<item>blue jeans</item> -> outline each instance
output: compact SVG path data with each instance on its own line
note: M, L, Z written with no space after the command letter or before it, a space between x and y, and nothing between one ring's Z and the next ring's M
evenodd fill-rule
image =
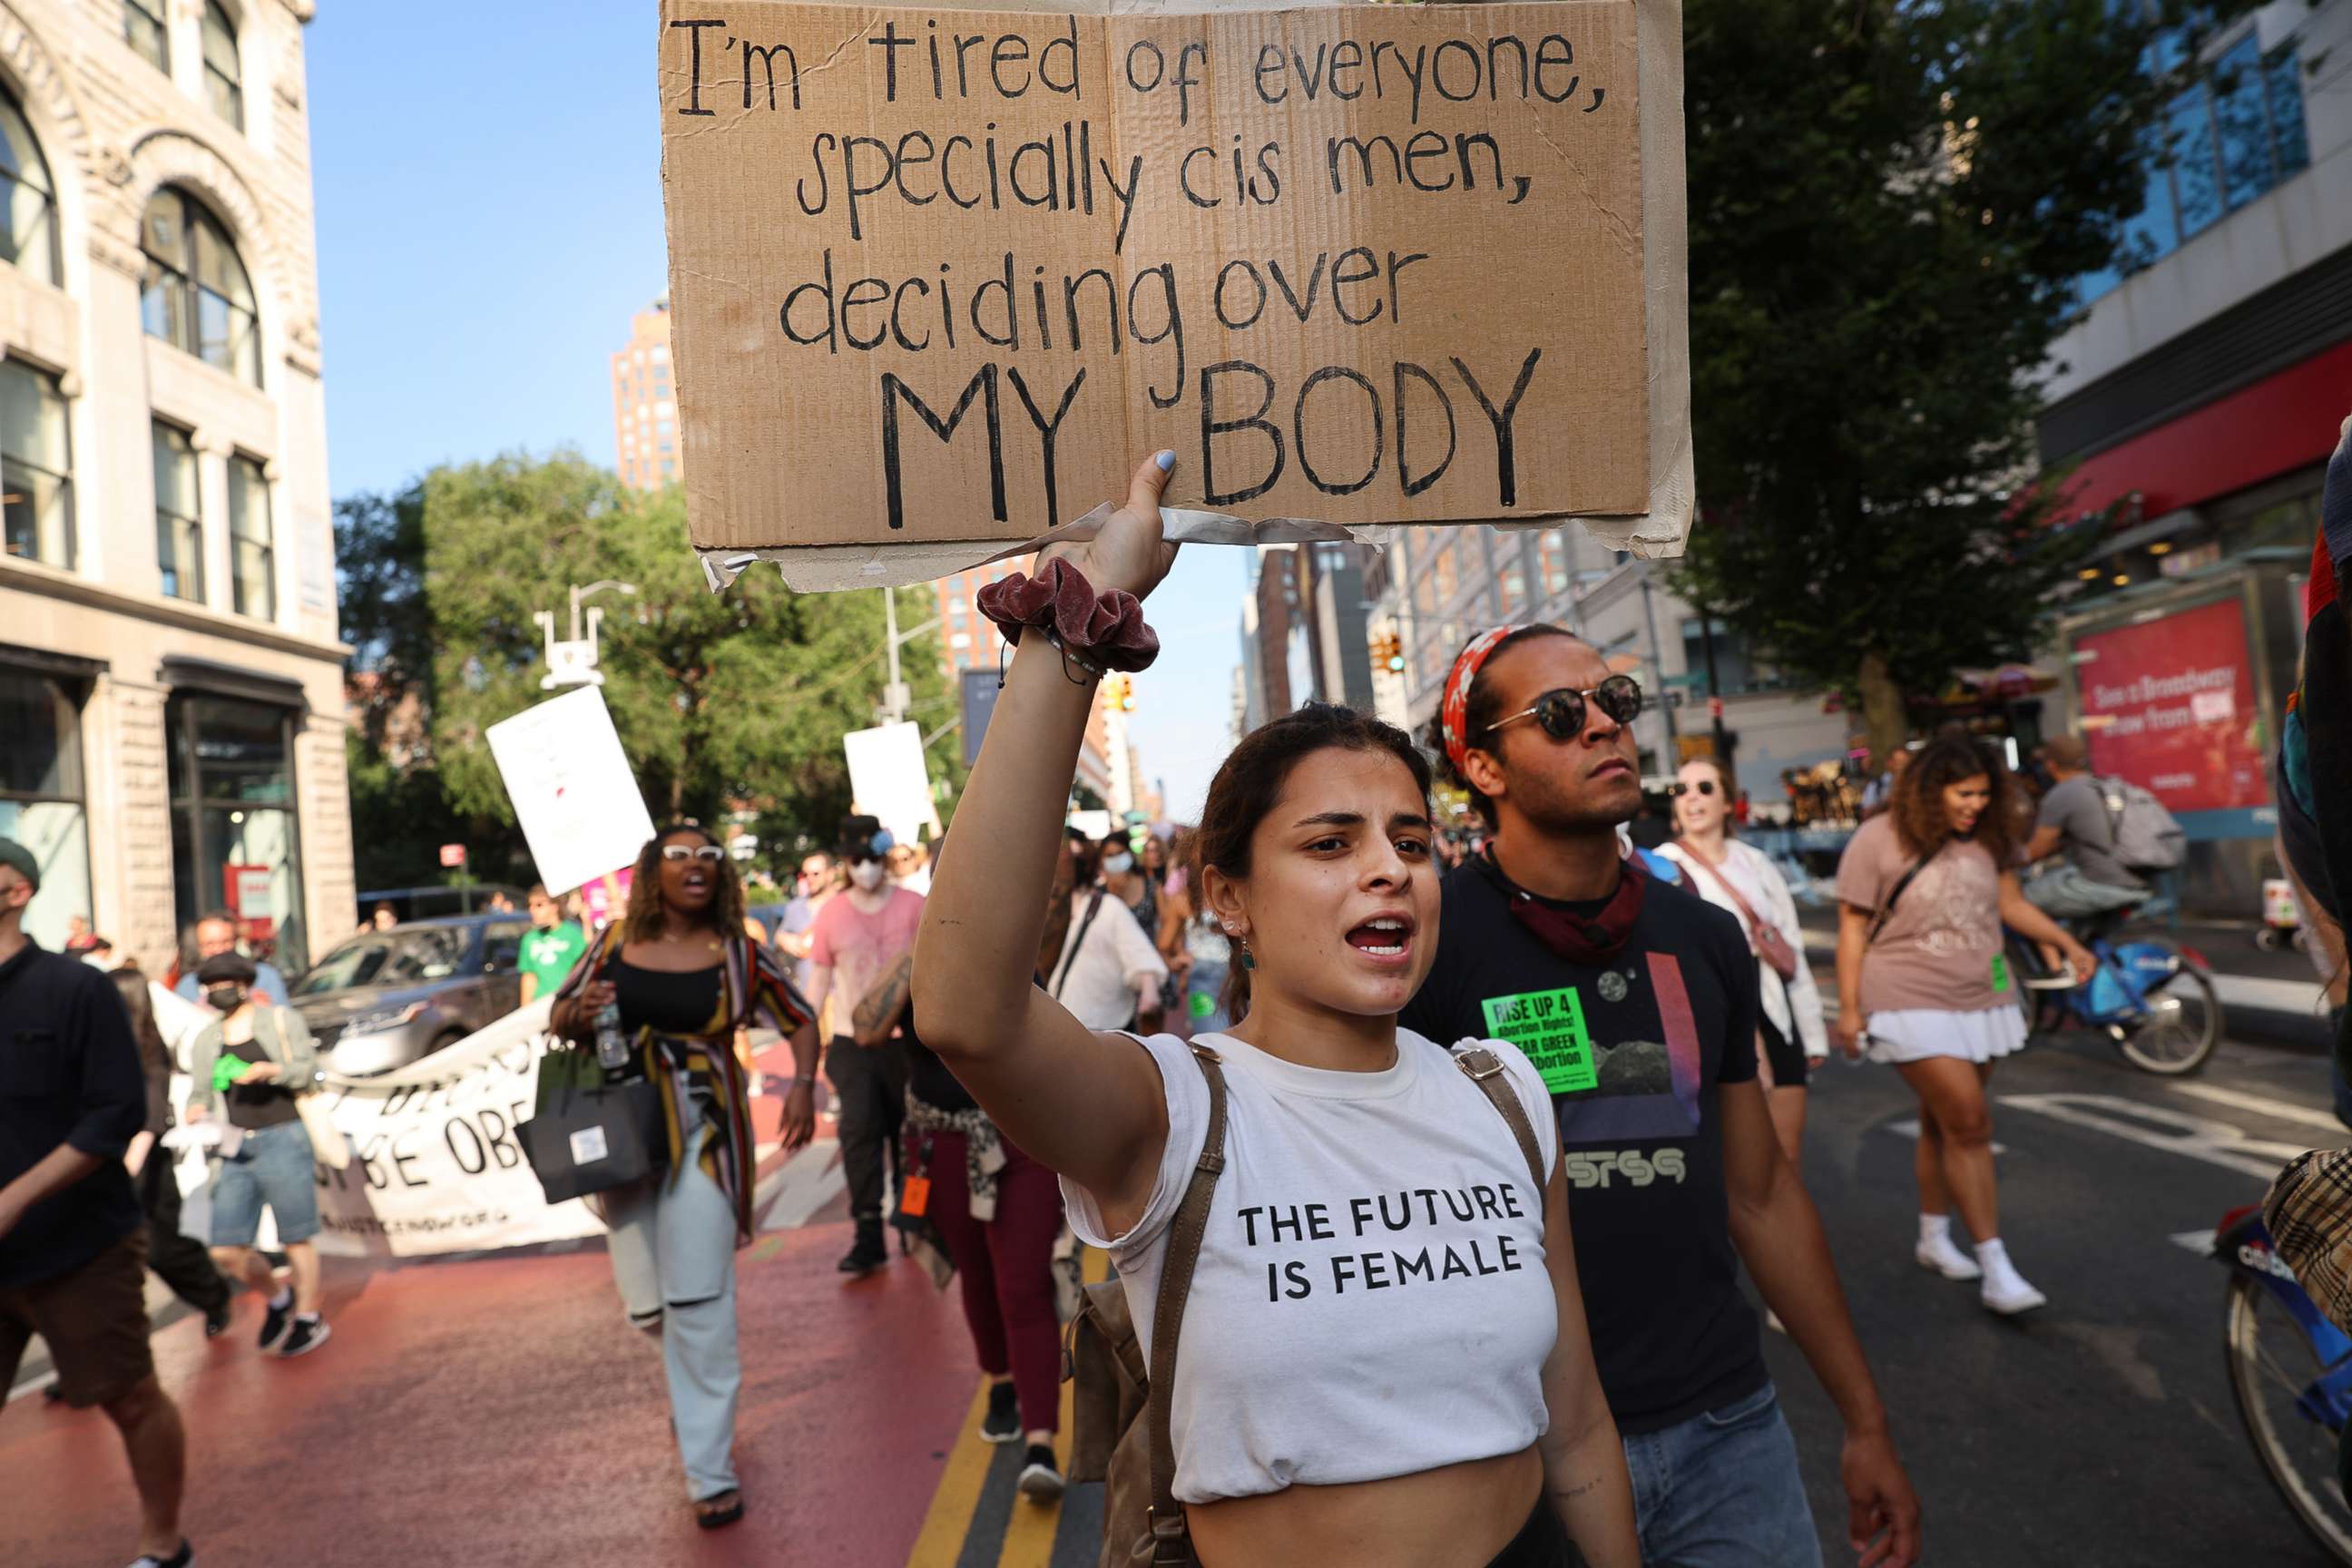
M213 1247L251 1247L255 1241L265 1205L275 1216L279 1247L312 1239L320 1229L317 1203L317 1173L312 1148L303 1124L298 1121L246 1131L236 1156L215 1161L212 1174L210 1240Z
M1643 1559L1646 1568L1822 1568L1819 1538L1800 1477L1795 1447L1771 1383L1747 1397L1662 1431L1628 1436L1622 1441L1632 1479Z

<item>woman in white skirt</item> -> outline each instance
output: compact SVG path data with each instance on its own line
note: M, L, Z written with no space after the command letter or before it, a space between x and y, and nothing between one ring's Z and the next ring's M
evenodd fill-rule
M1829 1054L1820 993L1804 955L1803 935L1789 885L1769 855L1731 837L1730 794L1717 763L1702 757L1683 764L1672 791L1675 837L1659 851L1684 868L1685 887L1738 919L1756 959L1760 995L1759 1056L1767 1075L1768 1108L1783 1152L1792 1167L1801 1167L1809 1068ZM1785 979L1775 957L1792 968Z
M2076 940L2023 898L2012 871L2017 857L2005 769L1966 737L1946 737L1927 745L1896 781L1890 809L1863 824L1843 854L1836 886L1842 907L1837 962L1840 1010L1833 1035L1846 1056L1895 1065L1919 1100L1920 1131L1915 1163L1922 1211L1916 1257L1922 1266L1953 1279L1980 1279L1980 1300L1992 1311L2015 1315L2045 1303L2011 1261L2000 1238L1990 1122L1985 1087L1997 1060L2025 1044L2024 1019L2004 955L2003 922L2031 940L2056 946L2076 974L2092 973L2095 962ZM1952 1240L1948 1215L1955 1202L1976 1247L1973 1259Z

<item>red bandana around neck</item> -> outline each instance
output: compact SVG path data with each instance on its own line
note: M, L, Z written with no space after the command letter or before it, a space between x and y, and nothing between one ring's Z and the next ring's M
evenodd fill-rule
M1476 862L1480 869L1504 895L1513 916L1558 955L1577 963L1609 964L1622 948L1641 913L1648 874L1638 854L1625 857L1620 862L1621 874L1616 889L1598 913L1588 918L1559 908L1517 886L1501 870L1490 846Z

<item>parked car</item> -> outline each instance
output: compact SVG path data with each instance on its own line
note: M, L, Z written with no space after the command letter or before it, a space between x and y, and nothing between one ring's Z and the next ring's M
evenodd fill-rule
M510 884L484 882L461 887L442 885L365 891L359 895L357 906L362 921L366 921L380 904L390 904L401 923L447 916L489 912L490 900L503 893L516 910L520 910L527 901L524 890Z
M530 928L527 916L500 914L455 917L403 923L386 931L362 931L337 945L291 987L290 1000L316 1037L323 1066L345 1076L374 1075L409 1065L485 1026L520 1005L519 949Z

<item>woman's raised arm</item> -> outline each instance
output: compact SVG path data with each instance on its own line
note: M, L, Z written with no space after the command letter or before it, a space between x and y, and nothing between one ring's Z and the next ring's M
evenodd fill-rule
M1115 1221L1147 1198L1166 1135L1165 1099L1150 1058L1127 1042L1095 1036L1032 981L1065 826L1066 805L1096 685L1034 628L1018 645L927 900L913 967L913 1009L919 1035L950 1068L1000 1129L1030 1155L1090 1190ZM1084 574L1093 591L1149 595L1172 563L1174 547L1163 542L1159 503L1174 457L1162 452L1138 468L1124 503L1088 544L1040 556L1058 555Z

